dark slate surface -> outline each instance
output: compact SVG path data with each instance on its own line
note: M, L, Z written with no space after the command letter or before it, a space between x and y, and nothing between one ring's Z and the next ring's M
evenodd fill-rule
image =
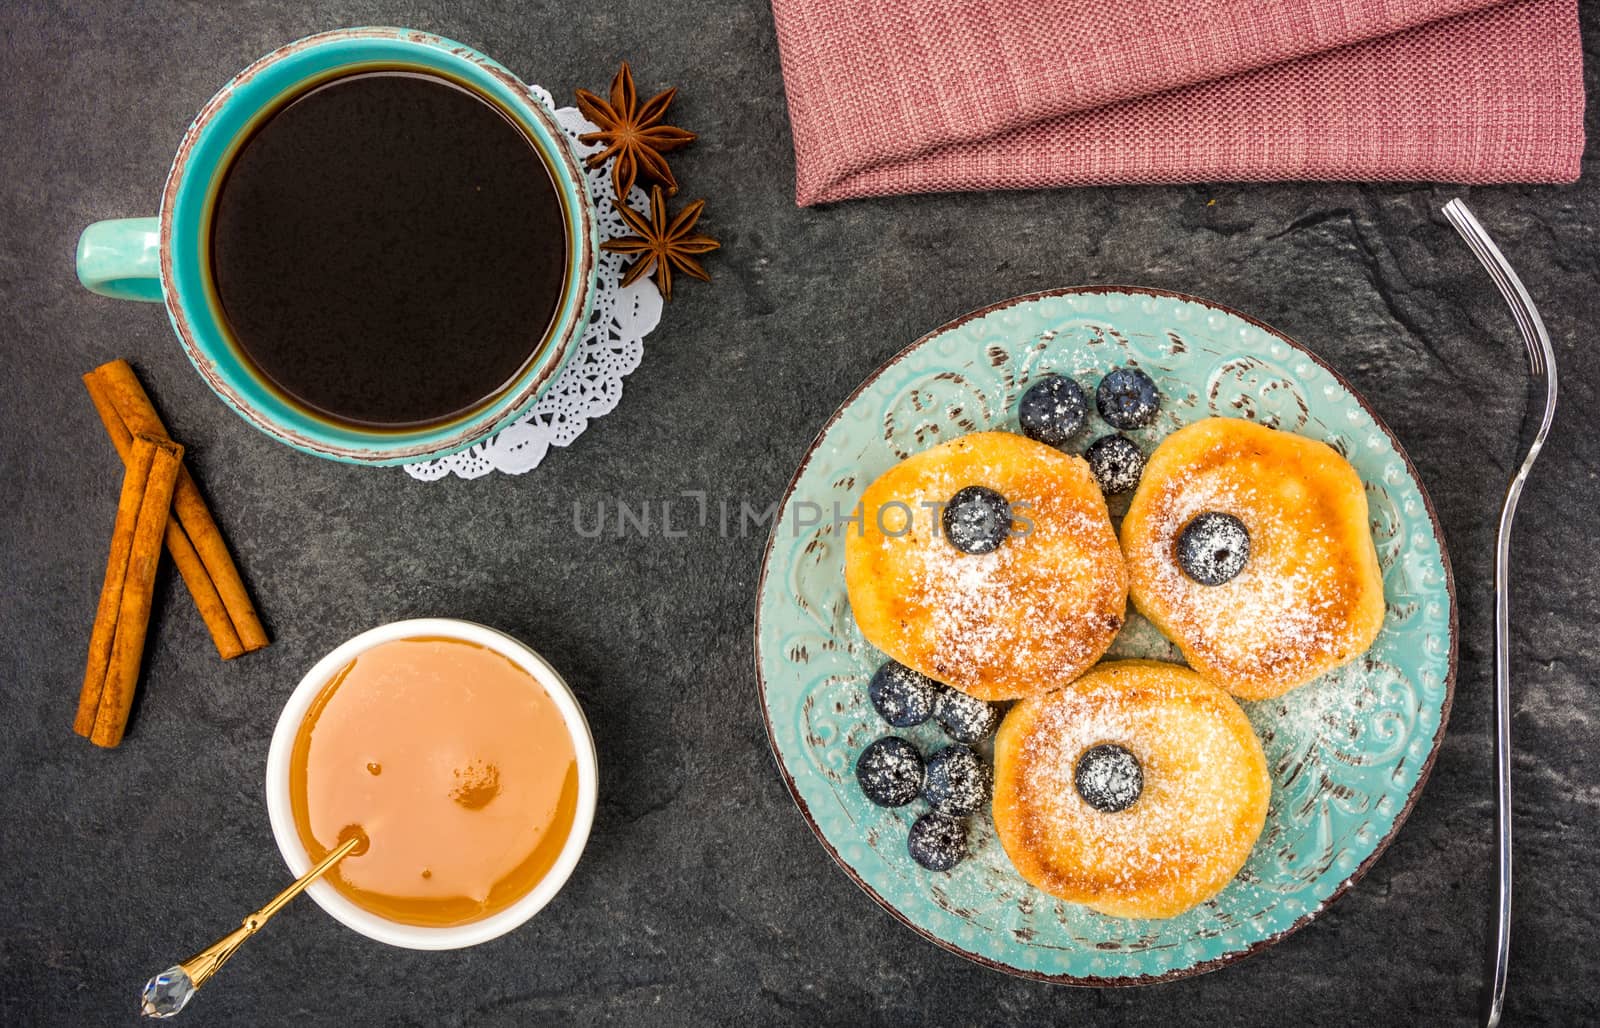
M286 881L265 817L261 780L268 736L286 692L316 657L358 630L405 615L445 614L485 621L530 640L566 672L589 710L602 754L602 799L592 843L574 879L549 909L520 932L467 952L422 955L364 941L301 901L244 950L185 1017L203 1024L872 1023L1378 1024L1470 1022L1481 972L1490 852L1490 551L1522 400L1521 361L1506 310L1437 209L1464 194L1533 287L1561 353L1563 404L1548 454L1530 484L1516 550L1517 895L1509 1024L1599 1021L1600 716L1594 528L1600 494L1594 331L1600 318L1600 196L1592 160L1575 188L1304 185L1131 188L897 199L799 211L771 15L763 3L332 3L254 0L239 4L5 4L0 98L0 483L0 696L0 1024L127 1024L143 978L215 937ZM1430 785L1394 845L1352 893L1289 941L1220 973L1154 988L1088 992L1010 979L937 949L895 923L830 863L779 784L755 705L750 622L762 538L584 540L572 530L573 503L670 497L688 488L763 505L776 496L833 406L888 355L944 320L1016 293L1081 282L1146 284L1209 296L1272 323L1321 352L1357 385L1405 443L1440 511L1461 589L1461 667L1454 715ZM358 23L406 23L472 43L565 99L576 86L603 88L619 59L633 60L643 89L683 86L675 120L704 136L674 162L689 196L708 197L714 286L686 283L615 410L532 475L436 485L315 460L276 446L228 413L188 367L160 310L90 297L73 279L75 236L94 218L149 214L186 120L233 71L283 42L316 30ZM268 651L221 665L178 583L162 583L139 716L122 749L98 753L69 731L119 474L77 376L118 354L133 359L190 453L277 640ZM1585 5L1590 90L1596 87L1600 5Z

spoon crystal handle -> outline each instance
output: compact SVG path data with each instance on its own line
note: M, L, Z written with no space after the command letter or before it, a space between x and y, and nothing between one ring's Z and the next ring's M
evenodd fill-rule
M366 843L365 835L357 834L347 840L263 907L245 918L240 926L199 953L151 978L141 992L141 1014L158 1020L174 1017L185 1008L198 990L233 954L252 935L286 904L350 853Z
M153 977L146 983L141 993L141 1012L144 1016L159 1019L173 1018L184 1009L193 997L196 987L181 966L175 965Z

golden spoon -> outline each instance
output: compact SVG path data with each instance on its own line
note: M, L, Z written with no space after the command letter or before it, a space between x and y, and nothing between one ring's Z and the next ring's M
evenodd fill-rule
M303 890L357 848L364 850L367 840L364 833L357 832L262 908L245 918L240 927L187 960L160 973L147 982L141 993L141 1012L144 1016L161 1019L173 1017L184 1009L197 991L233 954L237 949L276 913Z

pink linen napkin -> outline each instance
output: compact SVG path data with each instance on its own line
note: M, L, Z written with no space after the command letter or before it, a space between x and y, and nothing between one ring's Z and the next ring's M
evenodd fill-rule
M1574 0L772 0L794 138L799 205L901 193L1135 183L1291 180L1570 182L1577 178L1584 141L1582 55Z

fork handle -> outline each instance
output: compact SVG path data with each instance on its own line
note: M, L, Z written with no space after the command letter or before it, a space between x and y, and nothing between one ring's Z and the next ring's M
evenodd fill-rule
M1497 843L1495 873L1495 914L1490 942L1491 973L1486 984L1482 1020L1485 1028L1498 1028L1502 1013L1508 974L1512 890L1513 834L1511 789L1509 588L1511 524L1523 482L1520 477L1513 481L1502 512L1495 561L1495 602L1494 635L1495 685L1493 708L1495 721L1494 740Z

